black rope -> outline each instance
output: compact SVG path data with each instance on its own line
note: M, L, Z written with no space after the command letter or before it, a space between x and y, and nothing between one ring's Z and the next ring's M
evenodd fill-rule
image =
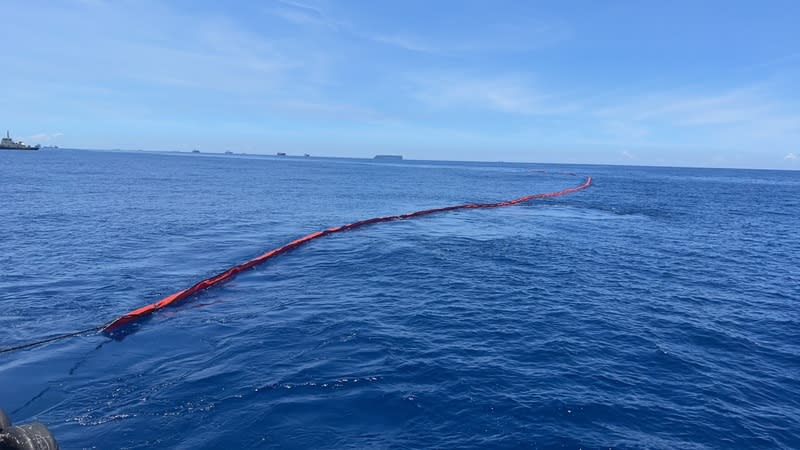
M54 336L36 341L25 343L10 347L0 349L0 353L4 353L11 352L44 344L47 343L80 335L101 330L106 325L100 325L94 327L79 331Z

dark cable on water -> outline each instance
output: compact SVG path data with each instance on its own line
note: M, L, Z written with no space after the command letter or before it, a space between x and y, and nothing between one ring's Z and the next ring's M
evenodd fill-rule
M85 334L102 330L105 326L105 324L83 330L54 336L35 341L0 349L0 353L4 353L11 352L40 345L51 342Z
M190 287L167 296L156 302L138 308L120 316L105 324L83 330L50 337L36 341L0 349L0 354L23 349L92 332L102 331L106 335L112 337L118 336L118 331L126 325L151 315L156 311L189 298L200 292L230 279L240 272L254 267L266 261L315 239L331 234L338 233L377 223L408 219L433 214L465 209L486 209L510 206L538 199L558 197L581 191L592 185L592 177L588 175L580 185L559 191L535 194L495 203L471 203L417 211L404 214L375 217L311 233L250 260L232 267L223 272L200 281ZM572 176L578 176L572 172L564 174Z

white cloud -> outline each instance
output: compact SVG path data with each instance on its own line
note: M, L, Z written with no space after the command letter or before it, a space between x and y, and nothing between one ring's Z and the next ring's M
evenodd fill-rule
M784 160L795 161L799 159L800 159L800 155L799 155L795 153L791 152L784 156Z

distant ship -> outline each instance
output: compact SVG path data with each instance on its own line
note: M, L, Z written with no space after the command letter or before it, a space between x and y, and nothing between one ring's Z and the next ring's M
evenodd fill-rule
M16 142L11 139L9 131L7 131L7 136L0 140L0 150L37 150L41 147L39 145L31 146L25 144L22 141Z
M380 160L402 160L404 156L400 155L376 155L373 159Z
M277 152L277 156L286 156L288 155L284 152Z
M233 154L233 152L231 151L225 151L224 154L229 155Z

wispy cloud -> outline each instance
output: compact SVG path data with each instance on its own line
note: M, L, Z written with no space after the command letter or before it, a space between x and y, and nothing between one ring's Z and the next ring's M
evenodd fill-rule
M290 99L278 103L279 106L289 111L302 114L306 116L311 115L327 119L342 120L353 120L374 121L387 119L386 117L376 111L366 108L350 104L343 103L316 101L311 101L296 99Z
M524 52L551 46L568 39L571 35L571 30L563 22L542 23L525 19L524 23L480 24L461 27L457 26L452 29L461 31L446 35L436 34L430 35L404 30L382 30L378 32L372 32L367 29L356 30L356 34L368 40L414 52L434 54L460 54L498 52ZM462 31L469 30L468 34Z
M310 4L296 1L288 0L278 0L278 2L289 7L295 8L320 17L324 16L322 9Z
M507 53L524 52L551 47L571 38L573 29L565 22L554 19L542 19L525 15L515 17L503 16L501 21L493 17L493 10L476 11L474 16L448 16L446 20L439 18L432 20L424 27L416 27L412 29L389 25L379 30L372 29L368 24L357 24L352 27L353 33L377 43L415 52L435 54Z
M482 77L467 77L457 74L439 74L417 75L412 77L416 92L415 98L435 108L468 108L489 110L499 112L526 115L558 115L574 110L574 106L561 101L550 94L539 91L521 77L510 76Z
M342 7L336 8L330 3L327 10L312 4L286 0L280 0L266 9L269 13L295 25L310 27L321 27L366 41L417 53L442 54L481 52L507 52L524 51L551 46L572 37L572 31L565 21L553 19L545 20L525 15L492 20L479 12L474 16L461 14L449 16L445 19L438 15L427 18L430 22L423 26L406 27L384 22L379 28L361 18L356 19ZM401 2L393 6L399 16L397 23L403 22L402 17L405 13L419 19L418 12L406 11ZM494 12L494 8L482 7L484 12ZM440 33L443 28L447 29L448 33Z
M370 35L365 35L367 38L379 43L386 44L406 50L423 53L436 53L441 51L442 49L432 46L430 42L426 42L417 37L399 34L372 34Z
M324 27L337 32L344 24L327 13L323 9L310 4L285 0L279 0L276 4L267 8L267 12L287 22L300 26L305 26Z
M763 89L756 87L745 87L718 93L685 94L665 93L646 94L632 99L627 105L606 110L612 114L618 114L627 111L631 118L638 121L654 120L666 118L679 125L707 125L730 124L752 120L774 110L775 106L768 100Z
M789 154L785 155L784 159L790 161L795 161L799 159L800 159L800 155L799 155L795 153L787 153Z
M676 133L680 133L688 141L717 145L723 147L738 147L760 145L765 149L787 144L800 139L800 113L795 106L782 100L770 86L760 84L713 92L661 92L622 96L615 105L607 106L587 105L586 109L594 116L634 129L639 128L638 137L651 136L655 139L676 138Z
M115 5L91 2L69 10L55 10L44 16L51 19L40 26L50 31L37 36L37 58L32 60L32 70L47 74L54 66L59 68L59 81L94 85L115 84L126 81L143 82L175 88L197 88L218 90L267 87L281 77L286 76L305 64L306 60L257 33L248 31L234 20L225 16L199 13L191 14L174 10L163 4L144 1ZM58 20L52 20L58 11Z
M412 76L412 93L417 100L440 113L447 112L449 116L462 117L465 112L495 112L509 115L519 139L567 140L582 145L623 146L626 150L620 152L621 160L641 160L654 157L656 147L685 151L685 159L690 160L692 152L718 151L721 159L727 152L756 151L785 155L785 148L800 144L800 113L796 105L781 98L781 88L766 83L747 85L725 89L676 89L668 91L615 91L613 95L599 95L595 92L563 92L548 87L548 83L530 76L466 76L456 73L427 74ZM714 160L715 164L723 164L723 160ZM796 161L790 155L786 161Z
M58 141L60 137L62 137L64 133L57 132L55 133L38 133L27 137L27 141L29 142L43 144L47 145Z
M623 120L610 120L608 121L601 121L602 133L613 138L627 141L631 143L639 142L646 138L651 131L644 125Z
M153 109L173 109L182 106L209 104L222 100L229 103L243 99L250 101L257 97L291 95L287 86L303 86L304 92L309 92L319 68L320 59L312 49L301 49L292 41L270 39L270 35L248 28L235 18L220 14L177 11L164 4L146 1L119 3L88 2L63 11L54 6L42 6L54 11L20 11L19 14L41 14L46 19L39 25L49 32L36 35L35 57L30 57L21 70L31 72L31 77L19 77L18 84L36 81L42 90L49 90L49 97L70 98L74 92L89 85L105 91L83 97L82 104L100 104L117 102L122 109L126 103L152 103ZM20 34L12 22L1 34ZM44 74L52 73L54 67L58 67L58 77L45 78ZM145 93L137 99L128 98L132 91ZM15 23L24 24L34 19L23 16ZM186 96L196 93L187 103Z
M756 69L760 69L794 63L800 60L800 52L795 52L778 57L774 58L768 60L738 68L739 71L748 71Z

